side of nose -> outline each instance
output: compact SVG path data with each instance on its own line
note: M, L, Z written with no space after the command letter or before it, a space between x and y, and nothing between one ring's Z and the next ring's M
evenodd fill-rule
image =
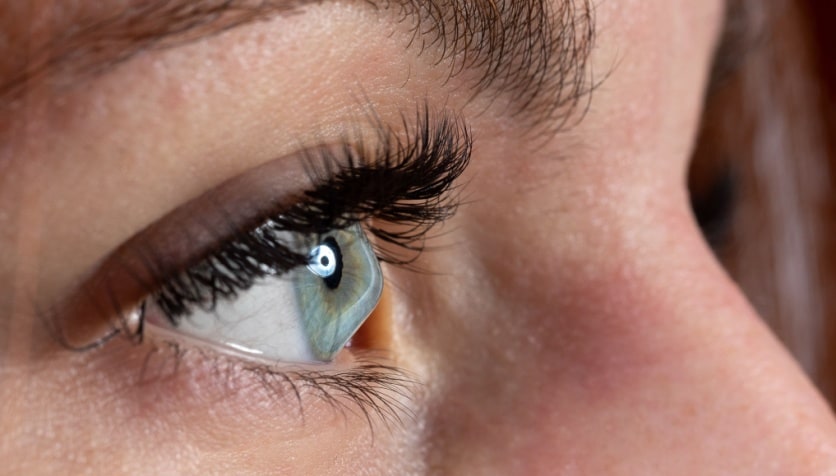
M434 304L438 317L423 330L434 351L434 375L446 376L429 384L424 438L431 467L453 468L451 474L823 474L836 467L836 430L830 410L715 261L687 212L658 217L642 228L641 237L614 232L565 249L515 259L509 263L489 252L479 257L484 272L438 279L446 297ZM493 291L477 296L473 290L487 287Z

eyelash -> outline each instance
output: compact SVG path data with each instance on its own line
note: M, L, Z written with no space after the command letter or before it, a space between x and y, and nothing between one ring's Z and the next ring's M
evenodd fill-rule
M319 235L335 229L342 229L359 222L384 245L375 247L379 260L396 265L409 265L423 252L426 234L436 225L454 214L458 205L457 195L450 193L454 183L468 165L472 148L470 133L461 121L449 116L431 117L426 107L417 117L416 125L410 130L405 117L402 124L411 133L405 141L391 129L378 124L378 145L370 152L360 139L353 145L347 140L338 148L319 147L318 154L307 154L304 158L307 172L315 186L303 194L303 198L290 208L268 216L260 227L239 232L200 262L179 274L168 277L151 272L152 282L156 284L153 298L169 320L176 325L179 318L195 306L212 311L219 299L234 299L239 292L249 289L257 279L269 274L278 275L308 263L308 256L285 245L280 235L287 232ZM150 261L145 263L149 270L161 269L160 264ZM370 225L370 218L380 225Z
M235 382L242 371L261 386L273 397L295 399L300 415L304 415L305 409L304 395L310 394L324 401L342 413L347 412L362 416L369 425L370 431L374 432L376 417L388 428L391 423L401 424L406 419L414 418L414 412L405 401L410 398L410 390L418 384L410 373L398 367L379 363L374 351L359 352L351 369L333 371L314 369L279 369L266 365L248 363L196 347L184 347L173 341L157 342L144 361L141 381L158 378L165 379L178 370L184 360L195 354L203 362L210 362L215 376L227 382ZM164 361L151 363L155 355Z

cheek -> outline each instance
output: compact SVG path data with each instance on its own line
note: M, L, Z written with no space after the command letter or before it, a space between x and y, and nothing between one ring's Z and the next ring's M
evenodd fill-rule
M690 380L706 382L710 377L700 368L708 361L702 347L720 327L715 324L739 302L700 241L697 230L690 225L686 202L677 215L664 215L659 211L633 212L631 203L623 202L623 208L598 207L553 214L535 223L520 210L507 210L498 203L465 227L469 253L457 255L455 270L432 278L423 293L410 294L412 307L421 309L413 323L416 337L423 347L422 359L430 367L425 403L427 438L439 458L456 458L445 445L472 456L477 463L494 464L491 448L501 447L524 462L521 473L548 472L552 469L537 466L543 454L554 454L552 463L583 459L608 460L601 442L636 442L635 434L642 434L648 449L654 446L653 435L662 435L665 419L697 408L706 394L682 395ZM626 217L644 215L644 220L632 227ZM711 319L701 322L695 310L704 309ZM668 404L668 399L681 401L681 405ZM711 283L700 289L697 283Z
M620 374L621 368L650 366L669 354L671 338L664 330L668 317L686 298L675 285L667 286L665 281L716 282L722 278L691 219L683 194L665 194L652 201L639 195L581 205L575 200L576 209L559 212L530 212L538 217L503 209L499 203L473 222L465 242L471 244L464 270L447 279L439 278L435 313L454 321L463 329L442 331L451 339L450 351L462 358L484 355L505 357L491 362L492 367L506 359L511 366L526 361L558 374L576 372L584 380L592 374L598 378ZM461 345L466 338L475 340L468 346ZM518 372L511 368L500 370Z
M485 161L473 164L477 178L468 190L470 200L451 225L453 236L440 251L427 254L438 272L405 293L421 361L428 365L428 432L440 441L460 438L474 448L494 448L501 443L499 434L518 434L519 454L537 453L560 442L570 449L590 427L587 442L595 441L608 416L628 408L651 408L668 391L655 383L677 379L678 357L699 346L700 328L670 324L680 319L683 307L701 305L716 308L732 295L693 223L684 187L666 170L649 172L640 168L641 162L607 163L594 156L541 161L512 167L486 156ZM707 289L691 289L698 299L687 296L687 283L716 283ZM571 428L571 436L555 434L562 428ZM612 418L629 418L628 411ZM505 429L486 433L485 427ZM509 151L501 157L517 157ZM532 431L519 432L521 425ZM590 424L600 418L602 425Z

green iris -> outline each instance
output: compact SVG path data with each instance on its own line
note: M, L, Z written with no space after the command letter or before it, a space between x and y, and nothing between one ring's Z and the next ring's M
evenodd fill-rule
M381 295L383 283L381 271L376 257L360 226L355 225L346 229L334 231L323 236L310 252L310 262L307 269L300 271L296 279L296 295L302 323L310 342L310 350L317 360L330 361L344 346L374 309Z

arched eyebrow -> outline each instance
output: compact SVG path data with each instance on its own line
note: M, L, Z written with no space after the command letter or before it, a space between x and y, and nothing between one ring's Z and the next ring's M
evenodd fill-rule
M594 11L590 0L359 0L379 11L390 14L394 21L408 25L413 37L408 47L423 55L436 55L432 59L439 64L449 65L451 79L464 71L471 72L473 94L504 95L511 99L509 113L539 122L559 116L566 119L594 86L588 60L594 41ZM73 9L64 5L17 13L12 6L1 16L0 49L0 87L0 109L25 95L27 88L45 81L55 89L67 84L76 84L84 78L104 73L144 51L177 47L236 27L282 15L302 14L304 5L323 3L328 0L163 0L140 2L115 0L120 8ZM87 2L74 2L67 5L83 5Z

